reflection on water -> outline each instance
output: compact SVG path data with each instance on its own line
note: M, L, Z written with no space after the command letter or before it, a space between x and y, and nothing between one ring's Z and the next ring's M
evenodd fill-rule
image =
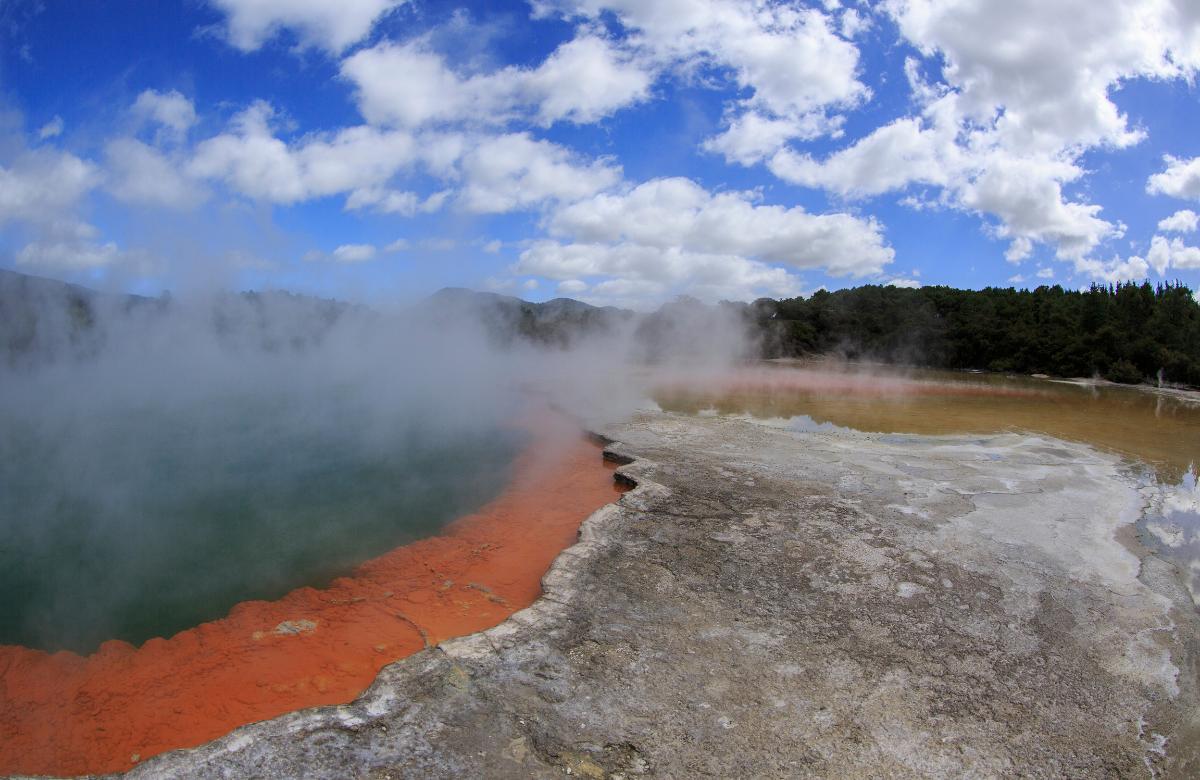
M1179 562L1184 569L1184 574L1194 601L1200 606L1200 490L1197 485L1197 477L1194 468L1186 473L1178 485L1160 486L1153 497L1143 525L1149 533L1151 544L1166 556Z
M1160 480L1178 483L1193 462L1200 462L1200 402L1180 397L1162 396L1131 388L1108 386L1093 387L1021 377L929 371L894 372L769 366L696 382L686 378L662 384L653 397L664 410L692 413L746 414L759 419L808 417L814 425L825 423L867 432L935 435L1029 431L1085 443L1142 461L1154 469Z
M696 381L696 377L679 377L659 385L653 399L666 411L699 414L748 415L757 419L785 419L794 430L820 432L845 428L874 433L939 435L1031 432L1084 443L1128 457L1149 467L1156 482L1156 498L1151 502L1156 525L1147 525L1157 546L1190 571L1193 596L1200 592L1200 502L1193 465L1200 462L1200 396L1162 395L1140 389L1106 385L1084 385L1023 377L913 370L902 372L874 367L814 365L769 365Z

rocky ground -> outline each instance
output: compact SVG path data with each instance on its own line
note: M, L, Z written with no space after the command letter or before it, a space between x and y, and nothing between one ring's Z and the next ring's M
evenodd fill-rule
M1136 485L1116 459L1079 445L1019 435L945 439L788 431L739 420L648 413L606 430L609 457L629 462L617 473L639 486L585 522L580 543L565 552L545 577L546 597L493 630L449 642L389 666L366 693L352 705L303 711L247 727L202 748L166 754L141 764L128 777L610 777L1194 777L1200 774L1200 709L1197 705L1198 612L1170 566L1138 549L1131 528L1140 507Z

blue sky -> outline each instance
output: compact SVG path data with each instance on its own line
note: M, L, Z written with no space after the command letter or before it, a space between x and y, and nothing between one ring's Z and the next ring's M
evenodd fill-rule
M588 0L456 4L393 0L211 0L75 3L0 0L0 266L92 285L151 293L194 286L279 288L364 300L419 297L447 284L492 289L539 301L561 295L643 308L682 293L712 300L786 296L867 283L1027 286L1151 279L1200 284L1200 93L1200 7L1189 0L781 2Z

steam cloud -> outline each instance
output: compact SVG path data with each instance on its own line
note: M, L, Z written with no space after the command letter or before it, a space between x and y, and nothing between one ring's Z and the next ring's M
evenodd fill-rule
M642 319L607 313L583 324L556 310L542 323L495 316L512 303L472 294L442 295L410 308L373 309L281 293L249 294L208 293L153 300L94 294L49 282L0 279L0 325L9 342L0 377L0 558L7 558L6 606L0 609L0 640L85 650L118 632L142 640L160 628L219 616L240 597L244 570L253 569L266 598L296 586L294 569L337 574L377 551L364 547L380 530L362 525L373 509L363 492L379 493L394 506L441 521L492 496L503 484L521 433L516 423L535 409L556 408L590 426L629 413L646 395L653 364L687 364L691 370L715 369L751 351L739 321L727 311L684 302ZM316 538L331 560L310 561L312 545L296 553L280 545L293 532ZM409 536L435 532L437 522L407 519ZM260 526L237 527L245 504L254 504ZM130 615L129 606L148 603L162 614ZM145 588L157 588L170 595L147 602ZM197 553L181 564L179 545Z

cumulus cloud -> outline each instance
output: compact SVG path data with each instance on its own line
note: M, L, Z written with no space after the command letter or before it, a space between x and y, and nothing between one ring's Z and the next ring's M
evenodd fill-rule
M791 140L810 140L829 133L835 126L840 125L840 118L831 118L821 114L810 113L797 117L776 117L754 110L750 110L733 116L722 133L706 140L701 147L706 151L723 155L726 160L748 166L774 154Z
M774 174L787 181L807 186L828 189L845 196L864 197L902 188L913 182L945 186L950 182L951 169L963 167L962 152L953 143L955 129L942 123L928 125L919 118L910 118L896 120L875 130L861 140L818 161L809 155L783 149L770 160L769 167Z
M952 0L889 0L884 6L903 36L940 69L943 81L932 85L921 78L921 63L911 57L904 68L920 113L884 124L821 160L785 145L765 158L771 172L788 182L830 190L845 197L864 198L917 185L935 189L935 204L995 216L999 223L988 230L1011 241L1006 257L1017 263L1030 255L1036 243L1052 245L1058 258L1074 262L1088 258L1103 241L1122 235L1123 228L1100 217L1101 207L1069 197L1063 188L1086 174L1077 161L1085 150L1098 146L1117 148L1139 142L1143 136L1114 105L1109 92L1129 78L1193 78L1200 67L1196 41L1200 39L1200 12L1182 0L1083 0L1055 3L1024 0L1002 5ZM1168 158L1168 170L1151 178L1149 190L1200 198L1200 163L1193 171L1185 161ZM749 152L725 151L729 159L749 165L771 143L743 144ZM1091 262L1087 268L1110 266Z
M1030 255L1035 242L1053 245L1059 259L1073 260L1086 256L1105 239L1120 235L1120 228L1101 218L1099 205L1071 201L1064 193L1064 185L1082 177L1085 171L1064 152L1044 153L1024 147L1013 148L993 126L972 129L961 114L959 94L951 93L938 98L918 117L903 117L876 129L858 141L820 160L785 148L769 161L769 169L783 180L828 189L848 197L861 198L899 190L915 184L938 188L940 205L997 216L999 224L992 232L1011 241L1006 257L1016 263Z
M414 128L429 124L465 122L480 124L502 124L521 118L547 127L557 121L592 123L647 97L651 76L627 53L619 52L608 40L586 33L559 46L538 68L507 67L490 73L459 75L422 39L401 44L386 42L354 54L343 61L340 73L354 84L360 112L372 124Z
M1190 210L1181 210L1162 220L1158 224L1158 230L1165 232L1187 233L1196 231L1200 223L1200 216Z
M198 120L192 101L176 90L168 92L160 92L148 89L139 94L131 109L135 117L141 121L155 123L177 137L186 133Z
M535 13L600 21L607 12L616 17L627 32L627 46L643 52L662 67L686 73L705 66L727 72L736 87L750 94L729 104L728 130L708 142L707 148L741 162L778 149L770 144L781 138L810 138L836 130L840 123L826 116L830 111L854 106L871 95L869 89L858 80L859 52L853 44L836 33L836 19L821 10L774 3L746 3L733 0L679 0L668 5L630 0L544 0L534 3ZM855 29L857 22L844 17L843 24Z
M368 209L380 214L393 214L401 216L412 216L419 213L432 213L441 209L446 201L452 194L451 190L438 191L424 198L416 193L380 187L367 187L354 190L346 200L346 210Z
M959 92L964 115L980 122L996 122L997 130L1028 147L1057 150L1065 143L1124 146L1141 139L1110 98L1109 91L1123 79L1138 77L1161 78L1190 77L1200 66L1200 16L1191 0L1072 0L1049 3L1038 0L1014 0L1002 4L955 0L890 0L884 5L905 37L927 56L941 56L945 80Z
M380 17L404 4L405 0L209 0L213 5L226 15L225 33L230 45L247 52L255 50L284 30L291 31L302 46L321 48L336 55L366 36Z
M563 282L580 282L579 276L597 278L582 297L593 302L632 304L638 301L655 301L674 293L685 293L709 300L728 298L748 299L764 295L786 296L796 294L800 288L798 279L784 269L771 267L763 263L734 255L687 251L678 247L662 249L625 242L613 245L567 243L539 239L523 251L518 262L511 270L518 275L536 275Z
M1147 192L1151 194L1162 194L1181 199L1200 200L1200 157L1185 159L1164 155L1165 170L1152 175L1147 182Z
M105 146L106 168L108 174L107 189L119 200L130 203L181 209L191 208L202 202L208 195L200 183L184 174L180 169L180 163L157 149L134 138L118 138Z
M894 258L878 223L844 214L813 215L800 208L758 204L753 193L711 193L689 179L656 179L617 193L602 193L556 209L545 220L550 238L534 242L522 252L513 274L551 278L580 293L586 284L588 299L628 299L635 294L652 299L669 293L684 292L709 299L793 295L800 291L799 279L787 269L820 269L830 274L863 276L880 272Z
M1150 266L1162 277L1170 268L1191 270L1200 269L1200 247L1186 245L1183 240L1177 237L1169 239L1160 235L1155 235L1151 241L1151 245L1146 258Z
M663 249L676 246L687 250L754 257L803 269L821 268L832 274L862 276L878 272L893 259L893 251L885 245L880 226L873 220L865 220L845 214L813 215L800 208L756 204L752 194L736 192L713 194L687 178L669 178L649 181L621 194L602 194L557 210L548 222L549 233L592 243L629 241L641 246Z
M97 167L69 153L46 149L24 151L8 166L0 165L0 226L13 222L21 222L46 230L57 230L61 226L75 225L74 209L84 195L98 185L101 178Z
M550 200L569 201L587 197L618 183L621 169L603 161L586 162L578 159L567 149L547 141L535 140L525 132L481 139L464 157L461 168L466 181L458 201L463 210L476 213L500 213L528 207Z
M1113 283L1144 279L1148 276L1150 265L1146 260L1138 256L1134 256L1126 259L1114 258L1106 262L1088 258L1078 260L1075 264L1075 271L1092 279Z
M367 126L346 128L331 135L308 136L291 145L275 136L269 124L275 110L261 100L235 117L229 131L200 142L186 170L193 176L223 181L235 191L250 198L285 204L363 189L383 187L392 176L418 159L419 151L411 135L398 131L383 131Z

